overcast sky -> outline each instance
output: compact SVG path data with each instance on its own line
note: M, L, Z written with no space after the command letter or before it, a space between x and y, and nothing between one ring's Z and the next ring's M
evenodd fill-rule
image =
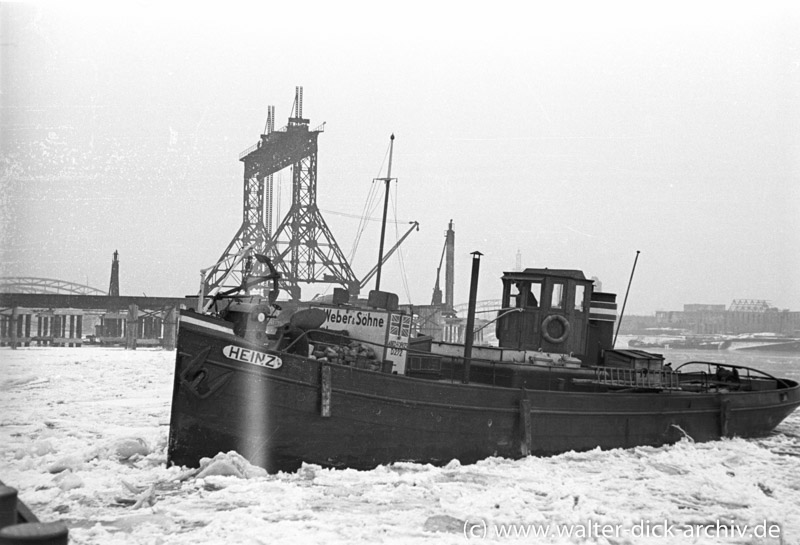
M641 252L626 311L635 314L681 309L684 303L730 304L733 298L767 299L780 308L800 309L800 10L795 3L566 3L481 3L480 8L461 3L309 3L55 5L2 4L2 120L1 275L57 278L107 289L113 251L121 252L121 294L177 296L196 292L200 269L214 263L241 225L243 170L237 156L263 133L268 105L276 105L276 128L286 124L297 84L304 87L304 114L314 127L325 122L318 155L318 204L344 253L350 254L373 178L384 174L390 133L395 133L391 218L404 222L388 229L387 246L415 219L421 226L403 245L403 266L394 257L385 268L381 288L398 292L403 303L429 304L448 220L456 227L456 303L468 300L470 251L483 252L479 299L499 299L499 275L515 266L518 251L524 267L578 268L623 298L637 249ZM379 223L370 221L351 265L360 279L376 262ZM277 176L287 211L292 179L288 170ZM327 289L317 284L303 291L308 298Z

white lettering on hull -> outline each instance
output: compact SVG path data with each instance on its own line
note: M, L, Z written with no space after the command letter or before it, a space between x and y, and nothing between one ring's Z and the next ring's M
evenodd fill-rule
M258 351L232 345L228 345L223 348L223 355L229 359L260 366L272 369L276 369L282 366L282 361L279 357Z

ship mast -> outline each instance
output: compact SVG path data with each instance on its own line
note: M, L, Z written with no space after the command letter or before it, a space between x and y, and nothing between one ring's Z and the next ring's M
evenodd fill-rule
M384 244L389 194L389 188L391 180L391 173L393 150L394 134L391 134L390 139L390 146L388 168L386 177L378 180L383 180L385 183L385 195L382 222L379 249L378 267L376 277L376 285L375 290L380 291L381 273L381 268L383 260Z

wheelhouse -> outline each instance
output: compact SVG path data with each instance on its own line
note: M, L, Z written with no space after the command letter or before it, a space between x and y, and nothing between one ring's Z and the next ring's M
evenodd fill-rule
M562 269L538 269L530 268L520 272L505 272L502 278L503 287L502 307L498 314L496 332L500 347L572 354L585 362L596 363L599 350L610 348L610 333L613 328L614 314L601 325L592 313L595 299L608 299L609 294L595 293L593 280L586 278L582 271Z

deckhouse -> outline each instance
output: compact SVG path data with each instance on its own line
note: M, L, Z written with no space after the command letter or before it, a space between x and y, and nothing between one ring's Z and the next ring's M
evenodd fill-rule
M594 291L594 282L578 270L529 268L519 272L506 272L503 276L502 306L497 319L496 333L500 347L571 354L585 363L594 364L601 360L601 351L613 348L613 330L616 317L615 294Z

